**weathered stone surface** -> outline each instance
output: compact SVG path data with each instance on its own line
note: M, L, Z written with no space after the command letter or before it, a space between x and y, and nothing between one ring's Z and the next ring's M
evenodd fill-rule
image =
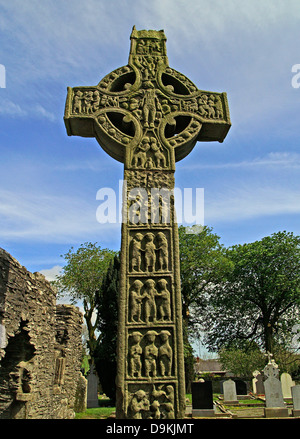
M82 315L76 307L69 305L56 305L56 294L47 280L39 273L30 273L4 250L0 248L0 316L1 334L0 361L0 418L43 418L47 419L56 418L74 418L74 406L77 383L81 374L80 370L82 349L81 340Z
M280 377L281 384L282 390L283 398L292 398L291 388L294 386L295 386L295 382L292 379L291 375L288 373L282 373Z
M184 417L185 407L185 393L178 232L174 204L174 179L175 163L190 153L197 141L223 141L230 127L230 122L226 94L201 91L186 77L169 66L166 50L166 38L163 31L145 30L137 31L134 26L131 36L131 45L128 65L118 68L103 78L97 86L68 88L64 120L68 135L95 137L103 149L116 160L124 163L123 211L119 305L117 387L117 401L116 414L118 418L163 418L167 419Z
M79 378L76 391L74 407L74 411L77 413L86 411L87 405L87 380L82 374Z
M237 404L238 402L236 389L236 385L234 381L230 379L228 380L227 380L223 383L224 399L224 403L226 403Z

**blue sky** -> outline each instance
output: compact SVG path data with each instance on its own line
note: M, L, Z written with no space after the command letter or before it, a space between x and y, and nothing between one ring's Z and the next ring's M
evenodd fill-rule
M0 64L5 66L6 88L0 88L0 245L30 271L41 271L51 278L63 263L61 255L87 241L98 242L101 246L117 250L120 246L120 224L100 224L96 221L97 191L105 186L117 190L123 175L123 166L107 155L94 140L67 136L63 121L67 86L96 85L106 74L128 62L131 28L165 30L170 66L186 75L201 89L227 93L232 125L224 143L198 143L188 157L178 163L175 175L177 187L204 188L205 224L211 226L226 246L257 240L280 230L285 230L300 234L299 216L300 212L300 161L299 142L300 88L292 88L292 65L299 64L300 10L298 0L205 1L199 0L84 0L55 0L0 0Z

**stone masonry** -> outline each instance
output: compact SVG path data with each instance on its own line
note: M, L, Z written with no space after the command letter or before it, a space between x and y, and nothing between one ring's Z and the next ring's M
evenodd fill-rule
M82 379L80 368L81 364L82 348L81 338L82 316L78 308L72 305L56 305L56 293L44 276L39 273L31 273L9 254L4 250L0 248L0 419L66 419L74 417L74 407L76 400L77 387Z

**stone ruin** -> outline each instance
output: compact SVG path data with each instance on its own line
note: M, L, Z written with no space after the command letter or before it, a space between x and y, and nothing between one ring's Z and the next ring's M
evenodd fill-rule
M78 308L72 305L56 305L56 292L41 273L31 273L9 254L4 250L0 248L0 419L67 419L74 418L76 407L86 392L85 379L81 373L82 345L81 339L82 321L82 315Z

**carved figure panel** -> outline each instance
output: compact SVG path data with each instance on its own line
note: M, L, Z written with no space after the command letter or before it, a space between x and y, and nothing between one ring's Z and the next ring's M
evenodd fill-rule
M164 322L172 322L172 311L170 279L157 277L158 278L144 278L132 279L129 289L128 300L128 323L134 324L143 323L149 325Z
M142 169L162 169L166 168L169 161L168 157L169 157L168 151L163 148L160 142L159 143L153 133L149 133L149 135L144 136L141 143L133 150L132 161L132 167Z
M174 376L173 365L174 362L173 357L174 353L173 342L173 328L164 329L160 326L153 329L146 330L140 326L137 330L129 330L128 335L128 376L132 379L149 379L151 380L157 377L162 378L168 378Z
M133 273L143 273L168 272L171 268L171 253L169 248L170 244L170 230L166 229L164 231L159 230L151 232L140 230L136 231L130 231L129 256L129 270Z
M127 218L130 225L162 224L167 225L172 225L174 222L175 213L174 202L174 190L165 187L161 188L150 187L146 189L142 187L136 187L127 192L127 210L125 218Z
M134 419L175 419L175 385L171 383L169 384L150 384L138 385L128 384L128 404L127 411L129 416Z

